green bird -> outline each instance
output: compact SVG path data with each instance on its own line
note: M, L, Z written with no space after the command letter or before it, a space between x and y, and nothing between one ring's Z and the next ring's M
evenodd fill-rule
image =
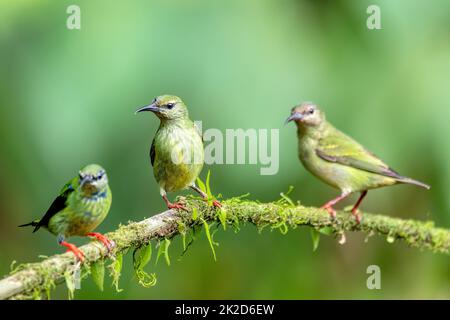
M90 164L81 169L77 176L64 185L59 194L55 199L43 217L30 223L18 227L30 226L34 227L33 233L43 227L53 234L57 235L58 243L73 253L81 262L84 258L83 252L74 245L65 241L65 237L76 236L91 236L101 241L109 250L112 246L112 242L100 233L92 232L105 218L109 212L112 200L112 195L108 183L108 178L106 172L101 166L94 164Z
M150 158L153 169L153 174L160 188L160 193L168 208L171 209L185 209L183 205L179 203L171 203L167 197L167 192L175 192L189 187L197 192L207 201L208 196L203 191L196 186L195 182L202 169L204 161L204 153L202 137L198 129L189 117L188 110L186 106L179 97L171 95L161 95L154 99L152 103L137 110L136 113L147 111L153 112L160 120L160 124L152 142L150 150ZM214 200L213 205L217 207L221 206L218 201Z
M337 129L327 121L323 112L314 104L307 101L291 109L291 115L287 118L286 123L293 121L297 124L298 148L298 155L305 168L318 178L341 191L341 195L325 204L322 208L327 210L333 218L337 214L332 206L356 191L362 194L351 211L359 224L361 218L357 210L368 190L400 183L413 184L427 189L431 188L427 184L402 176L395 171L357 142Z

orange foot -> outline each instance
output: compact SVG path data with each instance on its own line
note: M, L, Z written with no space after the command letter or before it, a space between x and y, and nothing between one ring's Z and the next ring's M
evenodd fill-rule
M359 213L357 208L353 208L352 210L352 214L354 217L358 225L359 223L360 225L361 219L362 218L360 213Z
M187 211L188 211L184 205L180 203L174 202L176 203L171 203L168 199L166 195L163 195L163 199L166 204L167 208L170 209L181 209Z
M102 242L108 250L109 252L114 247L114 243L106 237L103 235L99 233L93 232L89 233L87 233L86 236L93 237Z
M332 207L332 206L327 204L321 207L321 209L323 209L327 210L333 220L334 219L336 218L336 212Z
M215 199L212 203L214 207L219 208L223 207L222 206L220 202L216 200Z
M84 262L84 256L83 252L79 249L73 244L69 243L65 241L63 241L59 243L61 244L59 245L65 246L67 249L66 253L67 252L71 252L74 254L78 261Z
M176 203L169 203L171 202L167 203L168 210L169 209L181 209L187 211L188 211L184 205L180 203L174 202Z

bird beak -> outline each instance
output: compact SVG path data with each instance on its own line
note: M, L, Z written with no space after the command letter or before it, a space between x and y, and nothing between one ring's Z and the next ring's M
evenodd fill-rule
M154 103L149 105L148 105L141 108L137 110L136 110L135 114L146 111L150 111L156 113L158 113L160 110L159 106L158 108Z
M82 187L86 184L88 184L92 182L92 178L89 176L87 176L83 178L80 182L80 186Z
M291 114L287 119L286 118L285 125L292 121L297 120L301 120L303 117L303 115L299 113L295 113Z

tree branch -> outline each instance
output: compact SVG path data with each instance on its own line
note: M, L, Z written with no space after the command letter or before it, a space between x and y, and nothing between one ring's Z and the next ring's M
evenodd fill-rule
M234 198L222 202L223 210L217 210L212 208L200 200L180 198L190 210L179 212L169 210L139 222L131 222L125 226L121 226L115 231L105 235L117 244L110 254L114 255L132 248L139 248L147 244L152 240L170 238L178 234L183 233L194 226L213 221L237 227L241 222L248 222L253 224L260 230L266 227L279 229L284 233L290 228L294 228L298 226L308 226L323 232L325 227L327 232L340 237L341 242L345 241L344 231L358 231L370 235L377 234L387 236L389 243L399 238L411 247L449 254L450 242L450 229L435 228L433 222L421 222L365 213L360 224L356 224L350 213L340 212L335 220L331 220L327 212L313 207L293 206L288 199L270 203L260 203ZM49 290L49 283L60 283L64 281L64 276L67 271L73 269L76 262L72 253L57 254L38 263L25 264L0 281L0 299L17 299L28 298L34 293L39 293ZM89 265L108 256L107 249L97 242L92 242L80 248L86 257L85 264ZM198 217L192 214L194 209Z

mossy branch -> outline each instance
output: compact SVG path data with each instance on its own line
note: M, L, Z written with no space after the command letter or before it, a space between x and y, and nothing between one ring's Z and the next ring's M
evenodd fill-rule
M406 220L374 214L364 213L361 223L357 224L351 215L346 212L339 212L336 220L331 220L327 212L314 207L294 206L290 200L285 198L277 202L267 203L261 203L234 198L222 201L223 210L216 210L200 200L183 198L189 211L178 211L169 210L139 222L131 222L125 226L121 226L115 231L105 235L117 244L109 255L106 249L96 241L80 247L86 258L84 264L88 266L108 256L113 258L131 248L141 248L154 239L168 239L185 232L196 225L201 226L208 222L216 222L237 227L243 222L253 223L259 230L266 228L279 229L284 233L290 228L295 228L299 226L308 226L323 233L339 235L341 242L345 241L344 231L357 231L372 235L377 234L386 236L389 242L399 239L403 240L407 245L419 249L448 254L450 246L450 229L435 228L433 222L423 222L411 220ZM20 299L39 296L55 285L63 282L68 271L73 269L76 262L72 253L65 253L52 256L38 263L25 264L0 281L0 299Z

